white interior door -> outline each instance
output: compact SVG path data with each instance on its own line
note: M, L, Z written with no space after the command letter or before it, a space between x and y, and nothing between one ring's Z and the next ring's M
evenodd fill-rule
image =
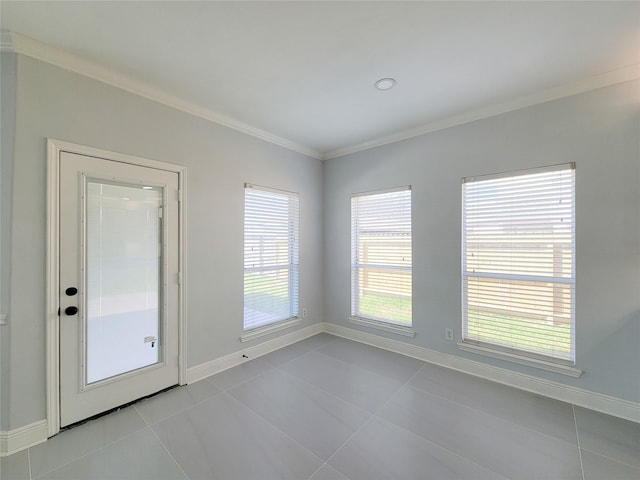
M178 301L179 237L178 173L77 154L60 152L60 229L59 291L60 319L60 425L65 426L178 383L179 307Z

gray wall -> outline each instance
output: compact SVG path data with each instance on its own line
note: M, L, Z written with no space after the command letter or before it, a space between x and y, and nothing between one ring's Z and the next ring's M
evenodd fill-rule
M325 188L324 203L325 321L374 333L431 349L640 403L640 205L640 82L636 81L554 101L325 162ZM576 329L577 366L585 372L577 379L460 351L455 344L444 340L445 327L453 328L460 340L461 310L461 177L522 169L576 161L577 254ZM348 323L350 296L350 194L407 184L413 185L413 311L415 338L397 337Z
M299 329L322 320L322 162L184 113L27 57L18 56L15 143L13 170L13 210L10 288L11 292L10 324L4 328L10 330L9 394L3 397L10 402L9 428L13 429L45 418L45 317L46 137L188 166L187 249L188 366L194 366L272 338L265 337L247 344L240 344L243 312L243 220L244 181L300 193L300 306L309 310Z
M640 403L640 382L637 370L640 354L640 82L627 83L552 102L321 163L307 157L30 58L2 55L2 181L0 245L2 311L9 313L9 325L0 329L2 346L1 397L3 412L1 430L13 429L45 418L45 193L47 137L188 166L188 366L198 365L262 341L239 344L242 325L242 244L243 183L247 181L301 193L301 305L310 311L301 328L322 320L365 330L349 324L350 193L413 184L414 248L414 339L400 339L417 345ZM577 162L577 366L585 371L579 380L462 352L443 338L446 326L460 332L460 179L466 176L568 162Z
M0 93L0 313L6 314L10 309L10 285L11 205L14 137L15 129L16 60L16 54L2 52L0 56L0 83L2 87ZM8 403L6 395L9 385L9 365L10 351L9 328L0 326L0 430L6 430L8 426Z

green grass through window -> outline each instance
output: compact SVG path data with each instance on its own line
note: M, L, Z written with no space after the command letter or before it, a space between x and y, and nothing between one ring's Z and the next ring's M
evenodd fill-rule
M477 309L470 309L468 313L468 335L470 339L492 344L517 348L530 352L569 358L571 347L571 329L569 323L548 321L544 319L535 319Z
M380 319L403 325L412 326L412 302L411 298L405 298L375 294L362 294L359 299L359 309L358 316L366 318Z

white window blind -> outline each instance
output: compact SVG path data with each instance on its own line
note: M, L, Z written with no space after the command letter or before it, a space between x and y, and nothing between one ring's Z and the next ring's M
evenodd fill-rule
M462 250L463 300L463 341L478 345L494 347L525 356L537 357L559 363L575 364L575 202L575 164L566 164L521 172L464 179L462 188L463 198L463 240Z
M412 253L411 190L409 186L390 191L353 195L351 201L352 242L351 249L352 260L351 272L352 278L351 313L352 317L368 319L407 326L412 326Z
M298 316L299 238L299 201L298 194L268 189L245 184L244 243L244 331L246 331Z

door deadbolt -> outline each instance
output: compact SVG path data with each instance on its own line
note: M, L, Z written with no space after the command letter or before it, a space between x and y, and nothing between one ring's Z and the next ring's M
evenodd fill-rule
M70 307L66 307L65 310L64 309L66 315L74 315L78 313L78 308L75 306L68 306Z
M74 296L78 293L78 289L75 287L70 287L65 290L65 294L68 296Z

